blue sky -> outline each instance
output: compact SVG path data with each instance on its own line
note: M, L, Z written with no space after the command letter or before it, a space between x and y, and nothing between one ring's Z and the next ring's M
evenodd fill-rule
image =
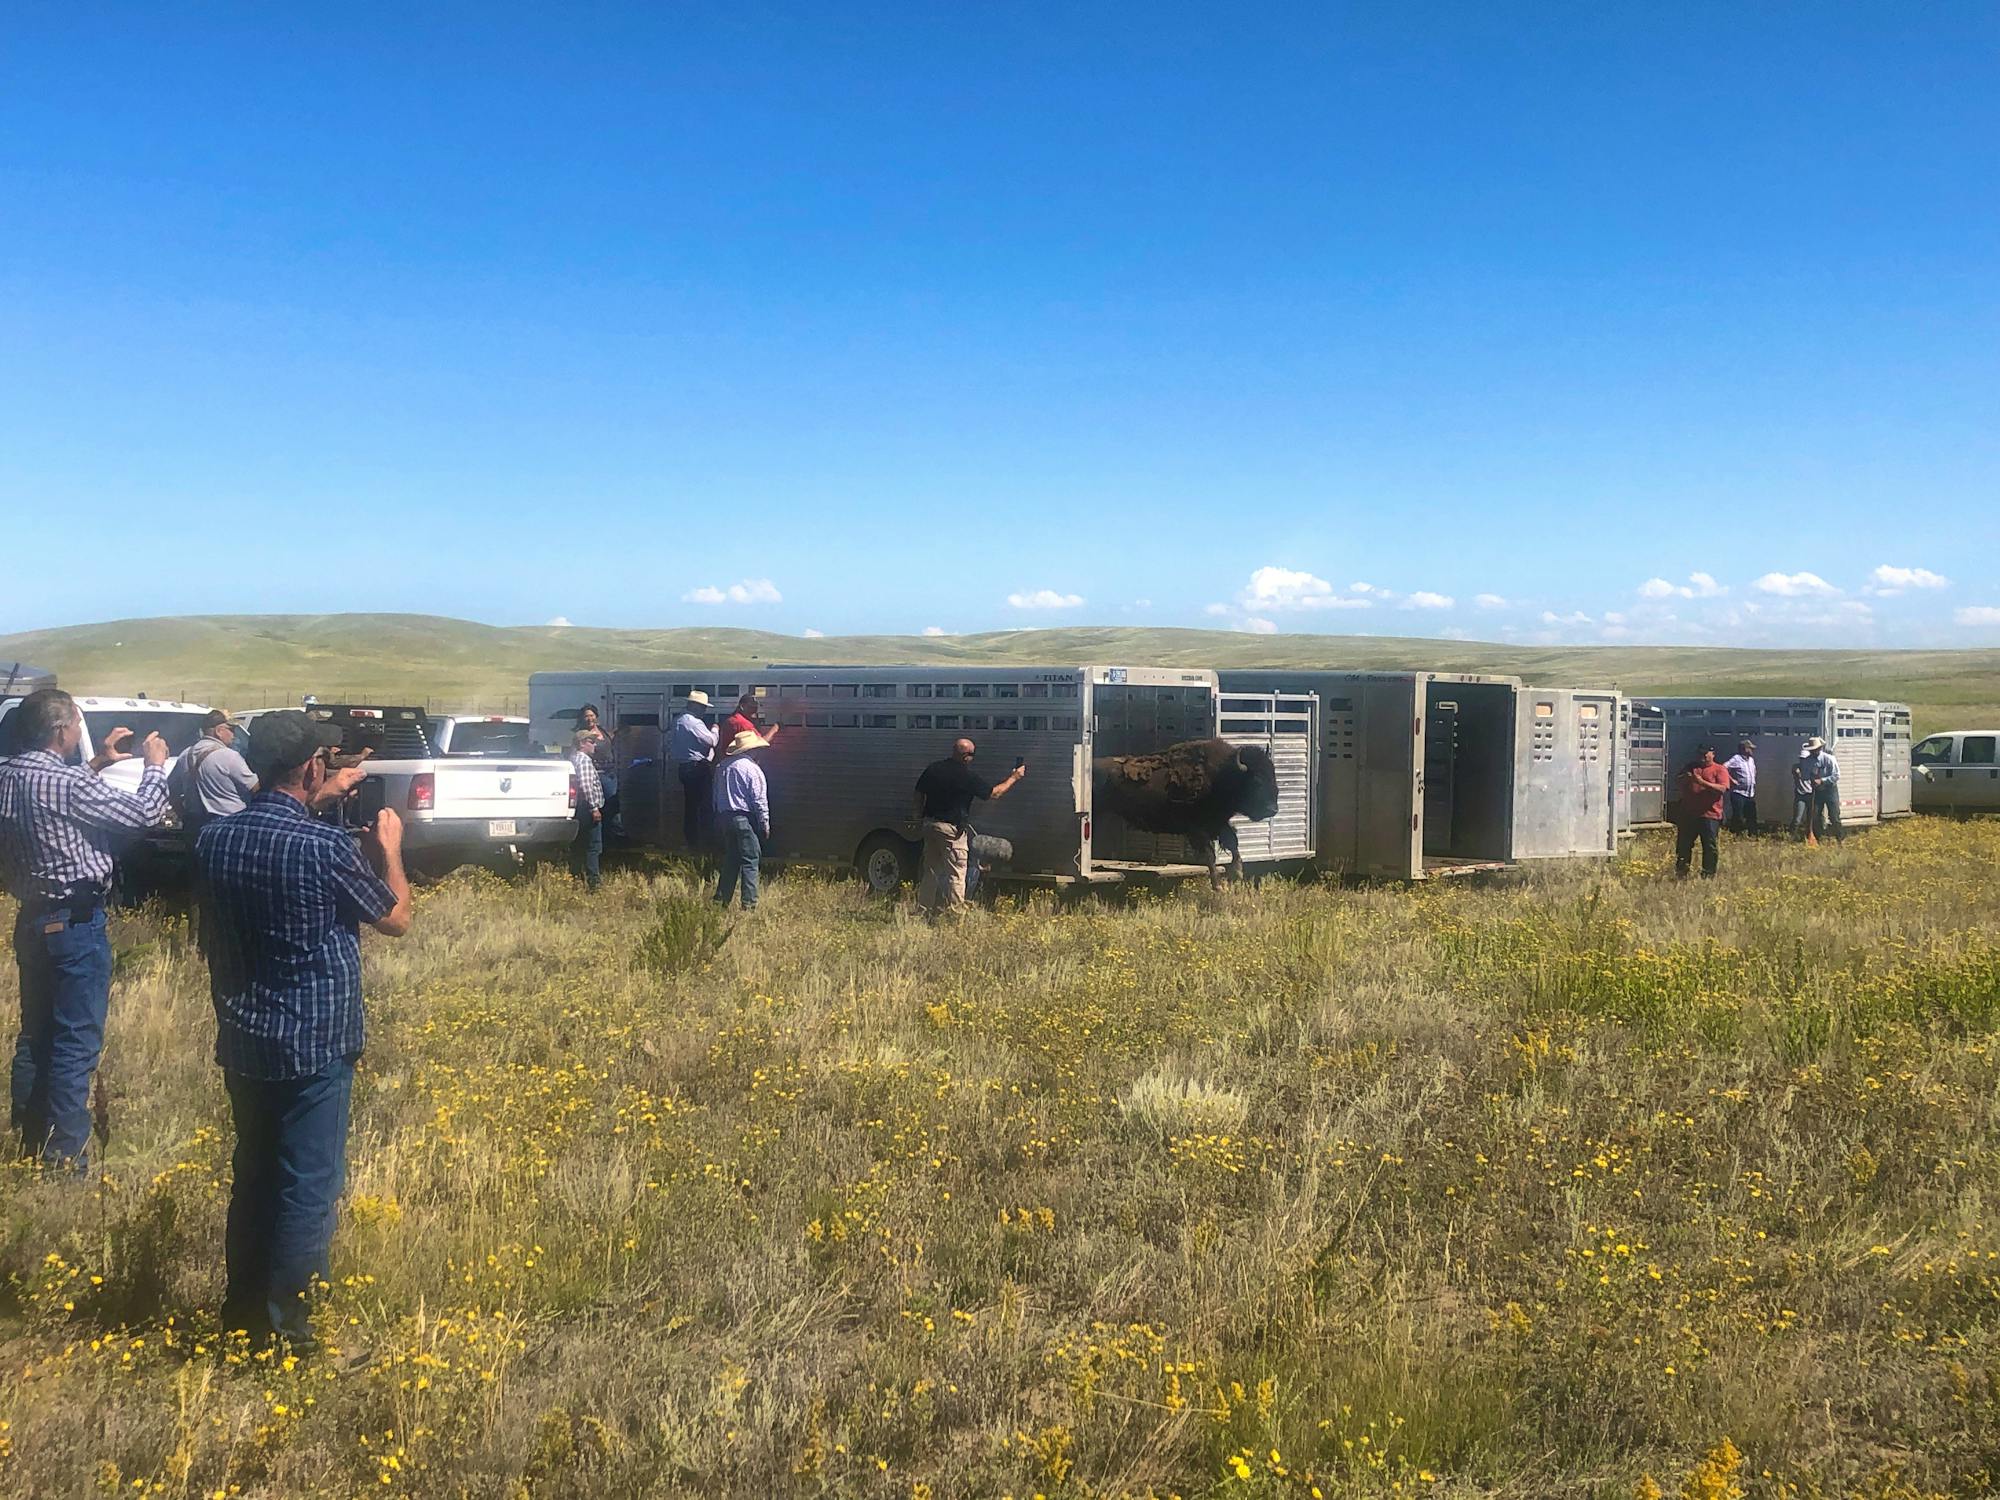
M1993 6L1418 4L1217 6L116 6L17 10L0 61L0 510L8 553L38 559L0 582L0 631L158 613L391 610L627 627L710 622L832 633L1117 622L1579 640L1993 645L2000 637L2000 14Z

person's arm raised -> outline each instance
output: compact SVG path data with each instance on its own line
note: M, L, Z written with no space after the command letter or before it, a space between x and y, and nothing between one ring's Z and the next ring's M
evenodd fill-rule
M385 807L378 812L374 823L363 840L384 883L395 898L395 904L388 913L370 924L386 936L399 937L409 932L412 915L412 893L402 859L403 824L393 809Z

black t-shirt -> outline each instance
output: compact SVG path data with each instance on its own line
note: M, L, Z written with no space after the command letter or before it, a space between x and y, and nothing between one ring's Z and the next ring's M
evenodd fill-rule
M945 758L930 764L920 776L915 788L923 799L923 818L959 825L965 821L974 800L991 798L993 785L956 758Z

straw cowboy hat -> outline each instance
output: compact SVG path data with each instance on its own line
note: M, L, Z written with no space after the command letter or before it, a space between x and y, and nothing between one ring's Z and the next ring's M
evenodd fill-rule
M753 731L746 730L735 735L726 748L726 755L733 756L768 747L769 741Z
M1818 737L1813 737L1806 740L1802 748L1802 754L1820 751L1825 749L1825 741Z
M686 700L690 705L705 707L710 705L710 698L706 692L698 690L688 692Z

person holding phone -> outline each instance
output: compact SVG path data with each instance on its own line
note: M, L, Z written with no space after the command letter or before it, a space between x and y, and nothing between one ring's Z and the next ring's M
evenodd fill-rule
M926 766L915 786L916 807L923 833L923 872L918 895L918 908L932 918L964 907L971 804L977 800L996 800L1005 795L1025 776L1025 759L1017 758L1012 772L999 783L989 782L971 768L977 747L969 738L955 740L951 755Z
M198 837L196 851L205 895L211 994L217 1018L216 1060L222 1069L236 1132L232 1189L225 1230L224 1329L260 1339L277 1334L302 1350L312 1347L309 1291L328 1275L330 1243L344 1177L351 1091L364 1039L359 926L398 938L411 927L412 898L402 859L402 824L394 809L382 808L361 840L311 814L348 773L330 764L341 731L295 710L260 719L248 755L262 788L242 813L211 822Z
M87 766L68 764L82 744L83 718L72 696L58 689L43 689L27 696L8 718L16 753L0 763L0 883L20 903L13 936L21 996L21 1022L11 1072L11 1120L25 1155L84 1174L92 1125L89 1090L101 1056L113 964L105 908L117 856L145 831L164 822L168 809L166 774L167 746L158 734L148 734L137 749L144 766L136 792L115 788L98 775L108 765L133 758L129 728L112 728Z

